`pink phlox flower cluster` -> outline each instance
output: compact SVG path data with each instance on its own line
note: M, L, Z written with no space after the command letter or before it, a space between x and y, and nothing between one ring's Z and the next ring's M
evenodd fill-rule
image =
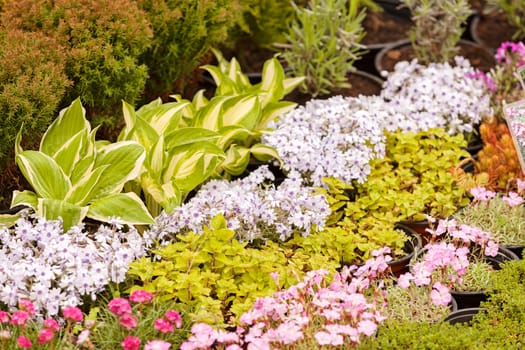
M470 189L470 192L476 201L487 201L495 197L496 193L492 191L488 190L484 187L475 187Z
M512 56L517 56L517 65L520 66L525 64L525 45L521 42L503 42L500 46L496 51L495 58L498 64L504 62L510 64L512 60Z
M514 192L509 192L508 195L502 197L502 201L503 200L511 207L519 205L523 203L525 201L524 200L518 193Z
M310 331L309 327L314 327L314 338L319 345L338 345L359 343L362 336L371 336L376 332L378 323L382 322L385 318L376 308L375 302L369 302L364 293L363 286L380 288L384 285L374 280L389 269L388 263L391 259L389 248L373 251L373 257L359 268L355 266L346 267L334 275L332 280L328 283L328 271L322 269L308 272L301 282L285 290L278 291L270 297L258 298L251 309L244 313L240 318L241 324L245 327L229 333L230 337L220 336L221 332L206 324L195 324L192 328L192 335L181 346L181 350L205 349L223 345L226 350L249 349L273 349L281 345L288 345L304 341L305 334Z

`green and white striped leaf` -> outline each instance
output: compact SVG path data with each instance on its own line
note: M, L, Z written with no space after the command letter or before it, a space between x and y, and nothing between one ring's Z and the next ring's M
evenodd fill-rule
M87 217L100 221L107 222L110 217L118 217L121 221L123 223L131 225L143 225L154 224L154 220L148 211L141 199L134 193L116 193L104 197L91 203L87 213Z
M22 205L30 207L36 210L38 206L38 196L33 191L25 190L21 192L17 190L13 191L13 195L11 203L11 208L16 207L14 206Z
M261 85L260 89L268 94L261 97L261 102L263 106L264 106L272 101L278 101L283 98L284 92L283 81L285 77L284 71L281 65L275 57L265 61L263 68L261 81Z
M277 151L273 147L259 143L254 145L250 147L250 152L257 160L265 162L269 161L273 159L277 160L282 163L281 159Z
M71 189L66 196L65 200L71 203L77 204L81 206L85 206L89 204L93 198L93 192L103 173L110 165L103 165L105 166L100 166L91 171L87 172L73 185Z
M195 127L200 127L215 131L219 131L220 127L223 105L227 101L232 97L216 96L206 105L201 109L196 112L195 119Z
M283 84L283 90L284 96L285 96L291 92L305 81L305 77L293 77L295 78L290 78L284 79Z
M126 182L139 176L145 157L145 152L143 147L135 141L121 141L104 147L97 155L94 168L109 165L102 174L92 193L92 199L99 199L107 195L120 192Z
M261 130L266 129L268 124L272 121L276 120L290 111L297 107L297 103L285 101L280 101L278 102L272 102L268 104L264 107L262 115L257 126L257 130Z
M238 142L243 143L251 136L257 135L256 133L249 130L243 127L233 125L235 126L229 126L221 128L220 131L221 137L217 140L217 144L220 148L224 150L228 147L235 141L240 141Z
M39 197L59 199L63 199L71 188L71 184L62 169L53 158L42 152L29 150L19 153L16 157L16 162L22 173Z
M221 169L222 168L229 174L237 176L242 174L246 169L249 163L250 159L250 150L245 147L233 145L226 151L226 158L220 165Z
M46 198L39 198L38 203L37 214L49 220L57 220L61 218L63 222L63 229L66 231L73 226L80 224L85 217L88 211L88 207L84 207L61 200Z
M85 111L78 97L70 106L60 111L58 118L52 123L44 134L40 146L40 150L49 156L53 157L58 150L79 132L83 130L92 131L89 123L85 117Z
M67 177L71 176L71 174L76 164L80 161L82 152L87 150L83 150L86 140L89 136L87 130L81 130L59 149L57 151L53 157L58 164L62 169Z
M220 121L220 127L235 125L239 125L251 130L257 125L262 115L262 111L261 104L257 96L250 95L246 96L237 96L231 99L226 103L224 105L224 109Z
M221 136L220 134L214 131L207 129L203 128L191 127L185 127L174 131L166 135L166 149L170 150L176 147L197 143L219 139Z

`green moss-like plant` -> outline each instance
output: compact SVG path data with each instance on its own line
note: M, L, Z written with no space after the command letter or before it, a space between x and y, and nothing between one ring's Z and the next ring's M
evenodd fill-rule
M261 249L250 248L234 239L235 232L226 228L226 223L223 217L220 215L213 220L210 228L205 228L204 234L193 234L179 235L176 241L154 252L161 259L152 261L146 257L131 264L129 274L142 288L159 295L160 300L175 300L188 305L194 310L193 320L207 322L211 324L235 323L239 316L250 308L257 297L266 296L277 290L277 286L269 273L278 272L280 277L280 287L285 288L297 282L306 271L323 268L333 272L339 265L330 256L307 254L283 248L271 242Z
M104 123L110 128L115 128L120 120L119 113L122 99L132 103L141 96L148 76L147 67L138 60L150 44L152 33L148 20L144 12L140 10L135 1L127 0L28 0L17 1L7 0L1 16L1 23L8 28L17 28L25 31L41 33L55 39L64 49L67 77L74 82L67 92L63 104L68 104L77 97L81 98L95 124Z

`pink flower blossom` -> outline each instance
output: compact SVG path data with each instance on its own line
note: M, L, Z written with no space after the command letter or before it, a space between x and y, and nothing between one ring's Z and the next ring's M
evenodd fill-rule
M108 304L108 308L114 315L119 316L131 313L131 306L128 301L127 299L121 298L116 298L111 300Z
M517 179L516 178L518 192L521 192L525 190L525 180Z
M11 324L20 326L24 326L29 318L29 314L25 311L19 311L21 310L17 311L11 316Z
M30 300L24 299L20 299L18 303L21 310L28 312L28 313L30 316L34 316L35 314L35 309L33 304Z
M474 199L481 201L486 201L496 196L496 193L487 189L483 187L475 187L470 189L471 194L473 195Z
M437 283L434 283L432 291L430 292L430 296L432 300L435 305L448 306L452 299L452 297L450 293L449 288L439 282L435 282Z
M89 339L90 334L90 330L88 329L84 329L86 330L82 330L77 337L76 344L78 345L86 343Z
M123 350L139 350L140 348L141 341L140 338L133 336L127 336L121 343Z
M159 340L151 340L153 341L148 341L145 345L144 350L169 350L171 346L171 343L165 341Z
M370 336L376 332L377 328L377 324L370 320L366 320L366 319L358 322L358 327L357 325L358 332L367 336Z
M83 315L81 310L77 307L65 307L62 312L64 317L69 320L75 322L79 322L83 320Z
M23 348L28 348L28 349L32 347L32 343L27 337L23 336L19 336L17 339L17 343L18 347Z
M9 313L5 311L0 311L0 323L5 323L9 322Z
M172 323L165 319L161 318L154 320L154 328L159 331L163 333L172 333L174 330L174 326Z
M130 295L129 299L131 302L145 304L151 302L153 298L153 294L143 290L134 290Z
M329 333L324 331L320 331L316 333L315 334L314 336L319 345L330 345L332 340L332 335Z
M54 335L54 334L53 330L49 328L45 328L39 332L37 340L38 344L41 345L45 344L49 342L53 339Z
M407 272L399 276L398 280L398 284L401 288L406 289L410 287L410 282L413 278L412 274Z
M165 318L175 325L175 327L179 329L180 328L182 327L182 318L178 311L174 310L167 310L165 314Z
M509 206L511 207L519 205L523 203L523 198L516 193L514 192L510 192L509 191L508 196L503 196L502 199L503 200L508 203Z
M130 313L126 313L122 315L121 315L119 319L119 322L122 327L129 331L137 327L137 318Z
M56 320L49 318L44 320L44 327L50 329L55 332L57 332L60 330L60 326Z
M486 246L484 251L485 255L490 256L495 256L498 254L499 248L498 244L493 241L489 241Z

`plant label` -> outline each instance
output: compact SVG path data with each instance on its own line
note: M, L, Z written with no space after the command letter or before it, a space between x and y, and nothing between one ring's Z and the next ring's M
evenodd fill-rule
M523 173L525 173L525 99L520 100L509 104L505 104L503 108L506 121L516 148L521 167Z

